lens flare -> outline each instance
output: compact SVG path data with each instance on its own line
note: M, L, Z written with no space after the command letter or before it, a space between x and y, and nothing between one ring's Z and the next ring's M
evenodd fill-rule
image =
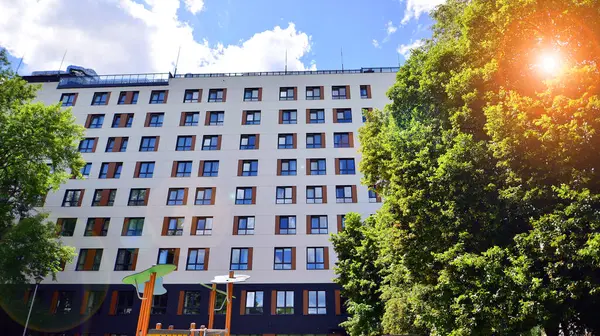
M558 74L560 70L561 66L561 58L559 54L555 52L546 52L540 55L538 63L538 67L540 71L547 75L553 76Z

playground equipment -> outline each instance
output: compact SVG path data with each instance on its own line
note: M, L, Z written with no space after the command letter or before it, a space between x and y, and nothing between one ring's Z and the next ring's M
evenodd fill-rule
M211 281L212 286L201 283L201 285L211 290L209 302L210 309L209 314L208 329L203 324L197 330L195 322L190 324L190 329L176 329L172 326L164 330L161 323L157 323L156 328L145 333L139 334L136 330L136 335L146 336L148 334L152 335L175 336L181 336L185 335L196 336L230 336L231 326L231 319L232 307L231 303L233 298L233 287L234 283L243 282L247 280L251 276L239 274L237 275L231 270L228 275L217 276ZM225 302L226 310L225 329L213 329L214 325L214 318L216 297L217 293L227 296ZM226 292L217 289L217 284L226 284ZM146 319L144 325L147 331L148 320ZM142 311L140 311L140 319L142 319ZM223 308L222 305L219 310ZM149 309L148 314L149 317Z
M162 285L162 277L172 272L176 269L176 265L167 264L162 265L155 265L141 272L133 274L123 278L122 282L125 284L130 284L136 286L136 293L142 302L135 334L137 336L146 336L148 332L149 320L153 295L162 295L166 293L166 289ZM143 296L139 297L139 292L143 292Z

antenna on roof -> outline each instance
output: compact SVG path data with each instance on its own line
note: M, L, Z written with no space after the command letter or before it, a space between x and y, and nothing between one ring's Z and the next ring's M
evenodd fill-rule
M66 56L67 52L68 49L66 49L62 59L58 70L59 75L62 67L62 65Z
M287 50L286 48L285 55L285 73L287 73Z
M180 54L181 46L179 46L178 52L176 60L176 62L174 70L174 77L177 73L177 68Z
M340 48L341 62L341 68L343 72L344 69L343 53L343 48Z

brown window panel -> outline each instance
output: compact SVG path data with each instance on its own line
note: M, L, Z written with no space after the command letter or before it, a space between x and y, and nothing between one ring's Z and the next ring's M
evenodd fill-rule
M303 290L303 315L308 315L308 290Z
M337 315L341 315L341 297L340 290L336 290L334 291L335 301L335 314Z
M240 299L240 315L245 315L246 305L246 296L247 294L246 290L242 290L241 292Z
M109 315L116 315L117 306L118 300L118 292L117 290L113 290L111 296L109 311Z
M351 187L352 193L352 203L357 203L357 187L356 185L352 185Z
M181 290L179 293L178 303L177 308L177 315L182 315L183 313L184 303L185 295L185 291Z
M337 231L338 233L343 231L343 226L342 224L343 218L345 215L338 214L336 217L337 217Z

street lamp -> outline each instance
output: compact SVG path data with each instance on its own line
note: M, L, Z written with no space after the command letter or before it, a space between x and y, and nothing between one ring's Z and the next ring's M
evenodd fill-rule
M26 335L28 324L32 310L34 304L37 291L39 285L43 280L44 279L43 277L38 275L34 278L36 284L31 302L31 303L26 321L24 328L23 335L24 336Z

